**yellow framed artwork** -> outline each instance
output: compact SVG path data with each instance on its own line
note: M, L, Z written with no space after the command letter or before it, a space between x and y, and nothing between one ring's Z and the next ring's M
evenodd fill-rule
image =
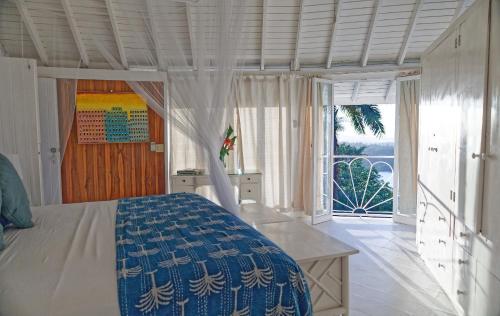
M148 112L147 105L141 97L134 93L84 93L77 94L76 105L76 111L78 135L78 144L117 143L130 143L149 142L149 136Z

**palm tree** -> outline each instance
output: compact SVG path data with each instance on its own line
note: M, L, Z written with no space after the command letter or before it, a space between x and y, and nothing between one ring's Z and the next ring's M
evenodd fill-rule
M344 119L339 116L339 109L351 123L355 131L359 134L366 134L367 129L371 131L375 136L380 137L385 134L385 128L382 122L382 117L378 105L372 104L361 104L359 105L334 105L333 108L334 132L333 139L334 153L337 154L351 154L346 152L342 153L338 152L339 150L338 133L344 130ZM337 182L339 173L338 166L333 167L333 177ZM337 190L333 190L333 198L338 200ZM361 155L362 150L357 154Z
M355 131L359 134L366 134L368 128L375 136L380 137L385 134L385 128L382 122L382 117L378 105L370 104L361 104L359 105L334 105L334 140L334 150L337 150L338 146L338 132L344 131L344 119L339 117L338 113L339 109L351 123Z

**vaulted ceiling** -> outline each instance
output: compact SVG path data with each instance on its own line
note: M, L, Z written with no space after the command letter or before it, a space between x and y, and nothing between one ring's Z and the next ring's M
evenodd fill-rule
M327 70L339 67L370 67L376 65L391 65L395 67L418 63L421 54L474 0L245 0L246 12L242 36L245 40L239 57L245 67L260 70L295 70L308 71ZM95 46L95 38L104 45L124 67L130 69L157 66L158 56L167 51L164 28L168 25L175 27L188 55L193 41L193 16L196 12L196 5L189 1L159 0L0 0L0 52L5 56L35 58L42 66L105 68L110 68L101 54ZM384 82L372 83L349 81L349 87L339 86L339 93L345 88L347 94L354 96L361 89L370 89L386 97L393 89L393 82L388 80Z
M243 31L245 40L242 58L245 64L261 68L290 68L296 70L308 67L327 68L337 65L356 64L361 66L384 63L401 65L406 62L418 60L422 53L471 2L463 0L246 0L247 12ZM51 66L75 66L81 59L82 65L94 68L106 67L104 59L96 48L93 39L97 38L127 67L149 66L151 60L156 60L156 50L166 50L163 28L166 20L182 34L186 49L190 49L193 24L192 15L197 7L187 2L148 0L0 0L0 41L4 53L10 56L36 58L41 64ZM168 17L159 19L154 12L168 12Z

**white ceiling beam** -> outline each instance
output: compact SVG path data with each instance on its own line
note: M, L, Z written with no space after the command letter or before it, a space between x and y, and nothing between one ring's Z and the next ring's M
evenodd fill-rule
M0 42L0 56L7 57L8 57L8 52L6 50L4 45Z
M159 42L158 34L158 30L156 22L154 18L153 7L153 1L151 0L146 0L147 14L149 20L149 24L156 54L157 61L157 65L159 70L165 70L164 60L162 56L160 43Z
M75 68L49 67L38 67L37 70L38 77L45 78L79 79L86 80L113 80L136 81L163 81L166 73L157 71L144 71L122 70L103 69Z
M69 0L61 0L66 17L71 31L82 61L83 65L88 67L89 63L89 58L86 51L82 40L81 35L76 24L76 21L74 17L73 12L70 5Z
M293 65L292 64L294 70L298 70L300 68L300 64L299 60L300 56L299 50L300 46L301 34L303 15L303 10L305 3L306 0L300 0L300 6L298 19L298 23L296 35L295 50L295 54L294 58Z
M457 0L457 6L455 10L454 16L451 22L449 23L453 23L457 18L461 16L461 15L464 11L466 8L466 1L464 0Z
M374 11L372 15L367 35L361 61L361 66L366 66L368 61L373 35L381 6L383 0L375 0Z
M263 0L263 4L262 11L263 11L262 18L261 40L261 50L260 65L260 69L263 70L265 69L265 47L267 28L267 20L268 4L268 0Z
M194 32L193 25L192 12L192 8L190 3L186 3L186 16L188 28L190 44L191 49L192 59L193 69L197 69L197 57L196 53L197 49Z
M289 70L289 65L284 65L280 67L266 68L266 71L261 71L259 66L253 67L239 67L235 69L235 72L243 74L264 75L289 73L304 74L313 74L336 81L345 81L388 80L394 80L403 74L406 76L401 78L415 78L408 75L418 73L420 67L420 63L407 63L402 66L398 66L393 63L391 64L383 64L369 65L365 67L350 64L340 65L335 65L328 69L321 67L303 67L299 72L293 72ZM121 70L103 69L109 67L109 63L92 63L95 65L104 68L102 69L84 69L57 67L38 67L38 77L45 77L75 79L118 80L147 81L159 81L166 72L161 71L157 71L153 68ZM183 71L190 72L194 70L190 67L189 69L171 69L171 71ZM74 64L74 61L68 61L68 64ZM208 70L213 70L213 68L208 68Z
M114 11L112 0L105 0L107 11L111 24L113 33L118 50L121 62L124 68L128 69L128 63L125 52L123 44L121 39L120 34L118 27L118 25Z
M336 12L332 26L331 34L331 38L329 50L326 67L328 70L331 66L332 61L333 57L334 42L335 42L337 26L340 22L340 16L342 8L343 0L339 0L336 8Z
M17 0L15 2L20 15L31 38L42 64L48 65L48 56L44 46L41 40L32 18L30 15L24 2L24 0Z
M401 66L404 62L410 42L411 42L411 38L414 32L417 22L418 15L423 5L423 0L417 0L414 7L409 23L408 27L407 27L403 43L400 49L397 64Z
M355 102L357 100L359 92L360 86L360 81L355 81L354 83L353 92L351 98L352 101Z
M387 88L385 96L385 101L387 102L391 101L389 100L392 95L394 89L396 85L397 80L392 80Z

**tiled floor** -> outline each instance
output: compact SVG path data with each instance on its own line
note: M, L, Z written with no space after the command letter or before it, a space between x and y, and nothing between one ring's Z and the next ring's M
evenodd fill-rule
M360 316L368 316L416 315L420 316L435 315L457 315L451 303L434 279L416 252L415 237L415 227L393 223L392 219L334 217L333 221L327 222L314 226L318 229L358 249L360 253L351 257L350 264L350 271L351 315Z

